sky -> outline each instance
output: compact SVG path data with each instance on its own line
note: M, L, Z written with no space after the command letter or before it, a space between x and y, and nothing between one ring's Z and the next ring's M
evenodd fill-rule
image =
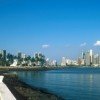
M90 49L92 49L96 52L100 52L100 1L98 0L0 0L0 49L5 49L9 52L14 53L14 54L20 51L24 53L32 55L36 52L41 52L51 59L60 59L64 56L72 59L76 59L80 54L82 50L86 51Z

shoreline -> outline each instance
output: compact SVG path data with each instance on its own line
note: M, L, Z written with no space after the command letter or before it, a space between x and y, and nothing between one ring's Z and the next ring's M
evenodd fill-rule
M28 66L24 67L11 67L3 66L5 67L1 66L0 68L0 72L13 71L42 71L53 70L57 69L70 68L68 67L61 67L63 66L57 67L43 67L39 66L31 67Z
M71 68L100 68L100 66L96 67L92 66L81 66L83 67L77 66L52 66L48 67L42 66L44 67L38 66L32 67L28 66L18 67L14 67L4 66L0 66L0 72L11 71L43 71L54 70L58 69Z
M19 80L17 75L13 73L14 74L7 73L10 71L44 71L56 69L73 68L74 67L61 67L53 68L55 67L50 68L46 68L46 69L42 67L43 68L36 68L34 69L33 67L33 70L26 70L27 66L25 69L25 70L20 69L22 70L17 69L19 70L15 70L15 68L11 68L14 70L10 70L6 71L4 70L0 71L0 74L3 75L4 75L4 82L7 86L17 99L18 100L64 100L63 98L58 96L51 92L45 89L36 87L33 87L29 85L24 82L23 82L20 80ZM98 68L96 66L96 68L92 67L94 69ZM77 67L80 68L85 68L83 67ZM92 68L90 67L84 67L87 68ZM7 67L4 68L7 69ZM32 96L33 94L33 98ZM42 98L44 99L41 99Z
M19 80L16 76L10 75L4 75L4 82L16 98L18 100L65 100L63 98L56 95L52 93L51 93L47 90L39 88L33 87Z

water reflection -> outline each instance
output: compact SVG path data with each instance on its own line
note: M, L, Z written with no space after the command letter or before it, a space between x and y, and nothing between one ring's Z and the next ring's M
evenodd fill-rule
M89 69L89 70L85 72L85 70L81 69L79 70L75 69L75 73L74 74L74 69L65 69L63 70L46 71L32 72L33 71L28 72L18 72L18 74L20 78L21 79L28 84L31 84L29 85L39 87L47 89L52 92L58 95L63 97L67 100L99 100L100 94L99 95L100 91L100 73L99 75L100 70L99 72L98 70L96 75L96 70L94 74L93 71L94 69ZM90 70L91 70L92 73L88 73L88 74L86 73Z

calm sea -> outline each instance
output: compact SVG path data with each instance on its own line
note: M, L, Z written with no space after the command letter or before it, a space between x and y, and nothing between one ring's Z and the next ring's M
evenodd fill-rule
M63 69L56 70L44 71L36 71L38 72L30 71L24 71L18 72L18 75L21 80L30 85L34 87L36 87L46 89L51 92L57 95L62 97L66 100L100 100L100 68L67 68Z

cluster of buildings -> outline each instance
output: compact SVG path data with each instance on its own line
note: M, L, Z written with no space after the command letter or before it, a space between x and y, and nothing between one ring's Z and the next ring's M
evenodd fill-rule
M17 55L14 55L6 52L6 50L0 50L0 66L9 66L13 67L18 66L56 66L57 65L57 61L55 60L50 60L49 58L45 58L45 56L41 53L35 53L32 57L23 53L19 52L18 53Z
M56 60L52 60L48 58L44 58L46 57L41 53L35 53L32 57L23 53L19 52L18 53L17 55L13 55L9 53L6 52L6 50L0 50L0 66L48 66L46 67L51 66L57 66L57 62ZM67 59L66 57L62 57L61 66L67 66L71 65L72 67L72 65L77 66L100 66L100 54L96 54L92 51L94 50L90 50L85 52L82 51L80 57L79 56L77 60L75 60Z
M57 61L56 60L52 60L48 58L46 60L46 66L57 66Z
M100 66L100 54L96 54L92 51L94 50L90 50L86 52L82 52L81 57L78 58L78 63L79 65L92 66Z
M45 56L41 53L35 53L33 57L30 56L22 53L20 52L19 51L17 55L14 55L6 52L6 50L0 50L0 66L44 66L46 62Z
M94 50L90 50L85 52L82 51L81 56L76 60L72 60L68 59L65 57L62 58L61 66L73 65L78 66L100 66L100 54L96 54L92 51Z
M74 66L78 65L77 61L76 60L72 60L65 57L62 57L61 66L65 66L72 65L76 65Z

